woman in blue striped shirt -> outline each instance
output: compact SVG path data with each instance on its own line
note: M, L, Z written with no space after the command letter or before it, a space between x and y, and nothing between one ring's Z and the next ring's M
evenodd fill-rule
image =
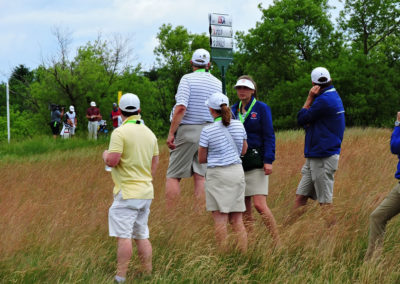
M238 80L235 86L239 100L236 104L232 106L232 111L235 117L242 122L247 132L248 140L247 138L249 148L246 157L243 157L243 165L245 173L246 188L245 193L246 212L244 214L244 218L245 224L249 231L253 230L254 219L252 215L252 200L256 209L262 217L264 223L270 232L275 244L279 244L279 237L276 222L272 213L267 205L266 198L268 194L268 177L272 172L272 164L275 159L275 136L272 121L271 111L268 105L255 99L257 90L255 81L249 75L242 75ZM253 163L256 159L259 163Z
M245 153L247 149L246 134L244 127L239 121L231 120L231 113L228 99L223 93L215 93L205 102L215 122L203 128L200 138L198 155L200 163L207 163L207 168L205 185L206 197L206 205L207 211L211 211L215 224L215 234L218 245L224 250L227 248L227 226L229 220L237 237L237 247L244 253L247 249L247 234L243 223L242 214L245 210L244 196L245 184L244 172L241 163L240 156Z

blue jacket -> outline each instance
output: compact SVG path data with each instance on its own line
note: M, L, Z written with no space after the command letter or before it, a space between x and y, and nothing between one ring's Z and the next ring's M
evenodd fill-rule
M305 128L306 133L305 140L304 154L306 158L328 157L336 154L340 154L342 140L345 128L345 120L343 102L333 86L330 86L322 90L322 93L315 98L310 108L308 109L302 108L297 115L298 124Z
M260 101L256 101L250 113L244 122L244 127L246 131L247 135L247 142L249 148L254 148L259 147L263 149L264 155L264 163L272 164L275 159L275 136L273 127L272 122L272 118L271 111L268 105ZM239 103L238 102L232 106L232 112L235 119L239 119L238 111ZM246 112L254 99L254 97L245 107Z
M397 165L397 170L395 174L395 178L398 179L400 179L400 126L396 127L395 127L391 137L391 143L390 141L391 151L392 153L398 155L399 161Z

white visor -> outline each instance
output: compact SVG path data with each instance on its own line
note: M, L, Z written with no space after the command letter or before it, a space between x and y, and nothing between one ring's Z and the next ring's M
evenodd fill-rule
M255 90L255 86L254 86L253 82L247 79L239 79L234 87L235 88L240 87L238 86L243 86L253 90Z

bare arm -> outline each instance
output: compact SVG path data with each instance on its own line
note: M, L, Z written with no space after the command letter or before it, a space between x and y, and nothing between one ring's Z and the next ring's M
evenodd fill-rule
M108 150L105 150L103 153L103 160L107 166L114 167L119 163L121 157L121 153L108 152Z
M153 179L155 178L157 168L159 161L159 156L153 156L152 160L151 171Z
M202 163L207 163L207 159L208 149L209 148L203 147L200 146L198 152L198 157L199 163L204 164Z
M241 154L242 156L246 154L248 147L247 140L243 140L243 144Z
M175 108L171 123L169 132L167 140L167 144L170 149L175 149L176 147L176 145L174 143L174 139L175 139L174 135L178 128L186 111L186 107L182 105L177 105Z

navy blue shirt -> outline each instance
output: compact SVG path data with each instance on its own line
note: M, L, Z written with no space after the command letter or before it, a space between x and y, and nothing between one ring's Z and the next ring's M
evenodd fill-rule
M391 152L394 154L398 155L399 162L398 162L397 166L397 170L395 174L395 178L398 179L400 179L400 126L396 127L395 127L391 137L390 145L391 147Z
M244 127L246 131L247 135L247 141L249 149L256 148L260 148L263 150L264 158L264 163L268 164L272 164L275 159L275 136L272 122L272 118L271 111L268 105L260 101L256 101L251 111L244 122ZM239 119L238 111L239 103L238 102L232 106L232 111L235 119ZM251 100L245 107L246 113L254 99L253 97Z
M322 90L321 94L316 97L309 109L302 108L297 115L298 124L304 128L306 132L305 141L304 154L306 158L317 158L328 157L340 153L345 127L344 107L341 98L332 85Z

